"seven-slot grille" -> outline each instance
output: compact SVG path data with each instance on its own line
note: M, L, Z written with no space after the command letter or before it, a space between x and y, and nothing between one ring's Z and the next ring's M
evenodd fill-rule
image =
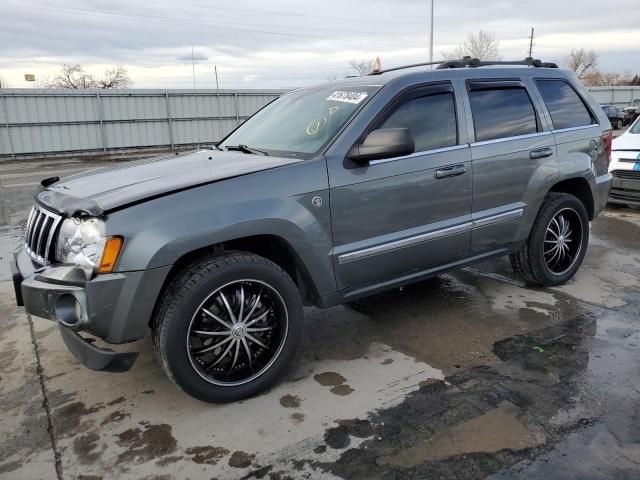
M62 217L37 205L35 205L30 212L27 223L24 241L24 245L27 252L34 260L42 265L48 265L49 263L56 231Z

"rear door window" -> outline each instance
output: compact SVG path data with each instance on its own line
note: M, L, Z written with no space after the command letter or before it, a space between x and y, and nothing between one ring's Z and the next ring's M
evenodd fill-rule
M419 152L456 145L457 141L457 134L455 105L453 93L440 93L412 98L399 105L383 122L378 128L409 128L415 143L415 152Z
M521 87L513 88L491 88L470 90L469 95L474 125L476 141L483 141L535 133L538 131L537 117L531 100L525 88Z
M595 123L591 114L578 94L566 81L549 79L537 79L536 82L538 88L550 113L554 129L562 129L589 125Z

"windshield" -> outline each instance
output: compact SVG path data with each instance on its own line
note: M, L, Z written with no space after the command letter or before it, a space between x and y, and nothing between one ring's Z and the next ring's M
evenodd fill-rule
M630 133L633 134L640 134L640 117L638 117L638 118L633 124L629 130Z
M264 152L270 155L291 156L301 158L311 158L320 152L335 136L340 129L355 113L381 87L373 86L363 86L345 87L325 85L321 87L292 92L284 95L267 106L245 122L218 146L223 149L235 149L248 153L247 148Z

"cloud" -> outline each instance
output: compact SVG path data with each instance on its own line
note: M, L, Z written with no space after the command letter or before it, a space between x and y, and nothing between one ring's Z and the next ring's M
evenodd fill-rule
M23 73L32 71L41 77L55 74L62 62L82 64L88 71L102 72L107 65L122 64L128 68L137 88L178 88L192 86L191 48L193 44L197 86L208 87L216 85L211 73L217 65L221 88L246 87L290 87L322 82L334 75L343 76L350 60L380 56L384 67L426 60L427 50L428 1L420 0L325 0L310 9L303 2L272 0L267 4L260 0L208 2L197 0L192 4L177 0L156 0L151 9L145 0L66 0L62 3L39 0L4 0L0 6L0 75L13 86L24 86ZM536 28L534 56L553 61L562 61L572 47L594 48L598 53L602 67L620 71L637 69L640 64L640 31L637 27L640 5L637 0L610 0L604 9L602 0L539 0L532 2L513 0L459 0L452 2L435 0L435 55L454 47L480 28L493 32L501 43L501 53L504 58L523 58L526 54L530 27Z
M206 61L210 58L208 56L201 52L195 52L192 54L190 53L181 55L177 57L176 56L176 60L183 62L200 61Z

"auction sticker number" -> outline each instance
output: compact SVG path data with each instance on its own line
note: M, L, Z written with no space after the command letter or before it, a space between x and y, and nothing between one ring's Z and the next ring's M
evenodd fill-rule
M368 95L366 92L360 92L340 91L336 91L330 95L326 100L333 101L344 102L348 103L357 104L361 103Z

